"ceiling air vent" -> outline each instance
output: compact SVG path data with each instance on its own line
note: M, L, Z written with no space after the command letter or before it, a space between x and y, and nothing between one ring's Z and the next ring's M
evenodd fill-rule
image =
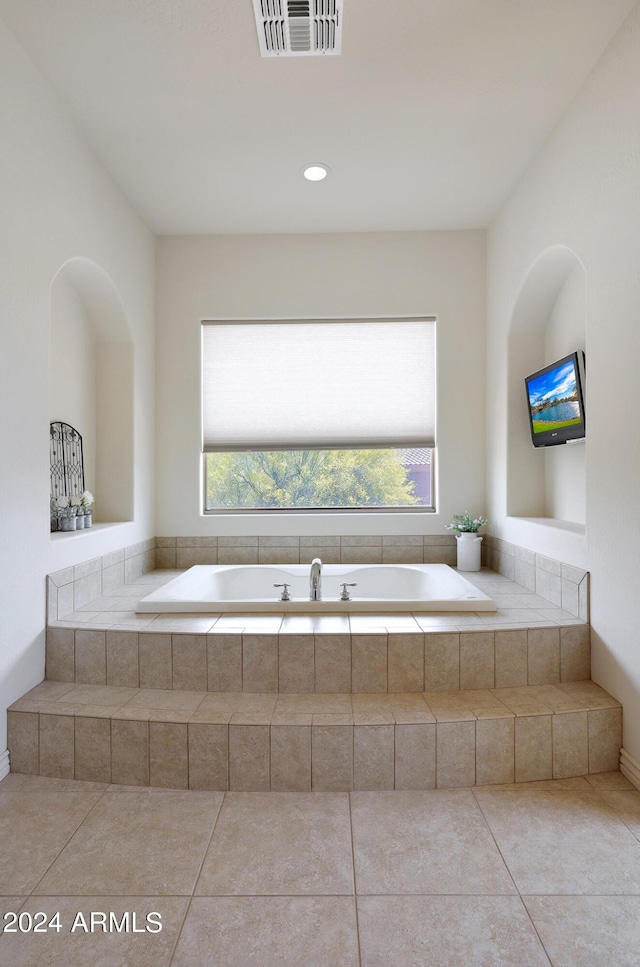
M301 56L336 55L341 53L342 17L343 0L253 0L261 54L262 57L281 56Z

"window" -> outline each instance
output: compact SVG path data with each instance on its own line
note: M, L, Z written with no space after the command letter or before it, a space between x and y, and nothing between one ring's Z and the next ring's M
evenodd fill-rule
M205 454L205 510L317 508L432 508L432 449L435 443L435 324L433 319L400 318L363 320L227 321L202 323L203 450Z
M206 453L205 511L246 508L279 509L344 509L410 507L430 508L432 504L431 465L431 449L404 449L267 451Z

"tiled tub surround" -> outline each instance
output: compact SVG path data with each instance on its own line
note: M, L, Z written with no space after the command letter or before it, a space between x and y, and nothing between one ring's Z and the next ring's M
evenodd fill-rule
M156 567L156 537L146 541L125 547L110 553L52 573L47 578L47 619L48 623L82 608L102 595L107 595L127 584L133 582Z
M455 539L450 535L378 536L358 537L257 537L157 537L50 574L47 579L47 617L49 622L66 616L84 607L91 601L133 582L154 568L182 570L197 564L268 564L309 563L318 555L326 563L439 563L455 565L456 557Z
M156 537L51 574L47 578L47 622L63 618L86 607L88 603L132 583L154 568L182 570L197 564L265 564L309 563L318 556L326 563L392 564L415 563L441 563L456 566L456 539L451 535L369 535L365 536L257 537ZM569 616L588 622L588 576L587 572L486 535L483 544L483 565L521 586L512 592L525 596L524 606L534 606L535 599L544 599L541 609L560 608ZM491 594L496 589L488 586L481 588Z
M148 543L51 576L46 680L8 710L12 770L55 777L176 788L259 791L420 789L566 778L618 769L622 707L590 680L589 626L574 613L542 597L543 584L521 586L505 575L486 570L467 576L495 599L498 611L484 614L198 615L135 615L131 603L174 575L169 570L149 571L154 559L166 565L185 552L235 563L246 551L270 561L285 547L293 561L324 557L331 546L343 553L343 544L306 544L307 538L272 544L273 539L159 539L156 550ZM438 544L385 538L351 539L343 560L355 561L359 546L396 561L405 555L456 553L449 537ZM560 580L574 585L578 602L586 575L558 564ZM195 562L190 555L179 559L184 568Z
M519 584L529 592L534 593L547 600L554 606L559 607L585 621L589 621L589 577L588 572L489 535L483 540L482 551L483 565Z
M353 693L416 692L555 684L586 680L590 677L589 625L574 622L561 626L531 617L528 625L479 623L456 624L467 615L314 615L144 616L134 631L127 611L86 612L86 623L76 617L50 625L47 632L46 678L50 680L89 685L216 691L344 694ZM126 608L127 599L113 599Z
M366 535L360 536L186 537L157 537L156 566L160 568L185 568L198 564L286 564L309 563L318 556L327 564L371 564L442 563L456 566L456 539L451 535Z

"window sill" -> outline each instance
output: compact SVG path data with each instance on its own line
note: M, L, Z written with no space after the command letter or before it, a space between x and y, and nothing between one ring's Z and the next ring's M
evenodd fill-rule
M521 522L526 525L532 525L547 528L554 531L559 531L579 537L586 537L586 528L585 524L576 522L568 521L550 517L536 517L514 516L506 519L513 521Z
M82 538L83 536L116 528L132 523L132 521L121 521L117 522L108 522L94 523L90 528L71 531L58 531L50 532L50 538L52 542L64 541L70 538Z

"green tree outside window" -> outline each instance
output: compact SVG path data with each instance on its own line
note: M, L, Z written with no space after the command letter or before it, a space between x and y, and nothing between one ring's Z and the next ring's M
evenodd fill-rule
M315 450L214 453L207 454L206 473L206 509L259 508L301 508L419 506L422 500L415 494L415 485L396 450Z

